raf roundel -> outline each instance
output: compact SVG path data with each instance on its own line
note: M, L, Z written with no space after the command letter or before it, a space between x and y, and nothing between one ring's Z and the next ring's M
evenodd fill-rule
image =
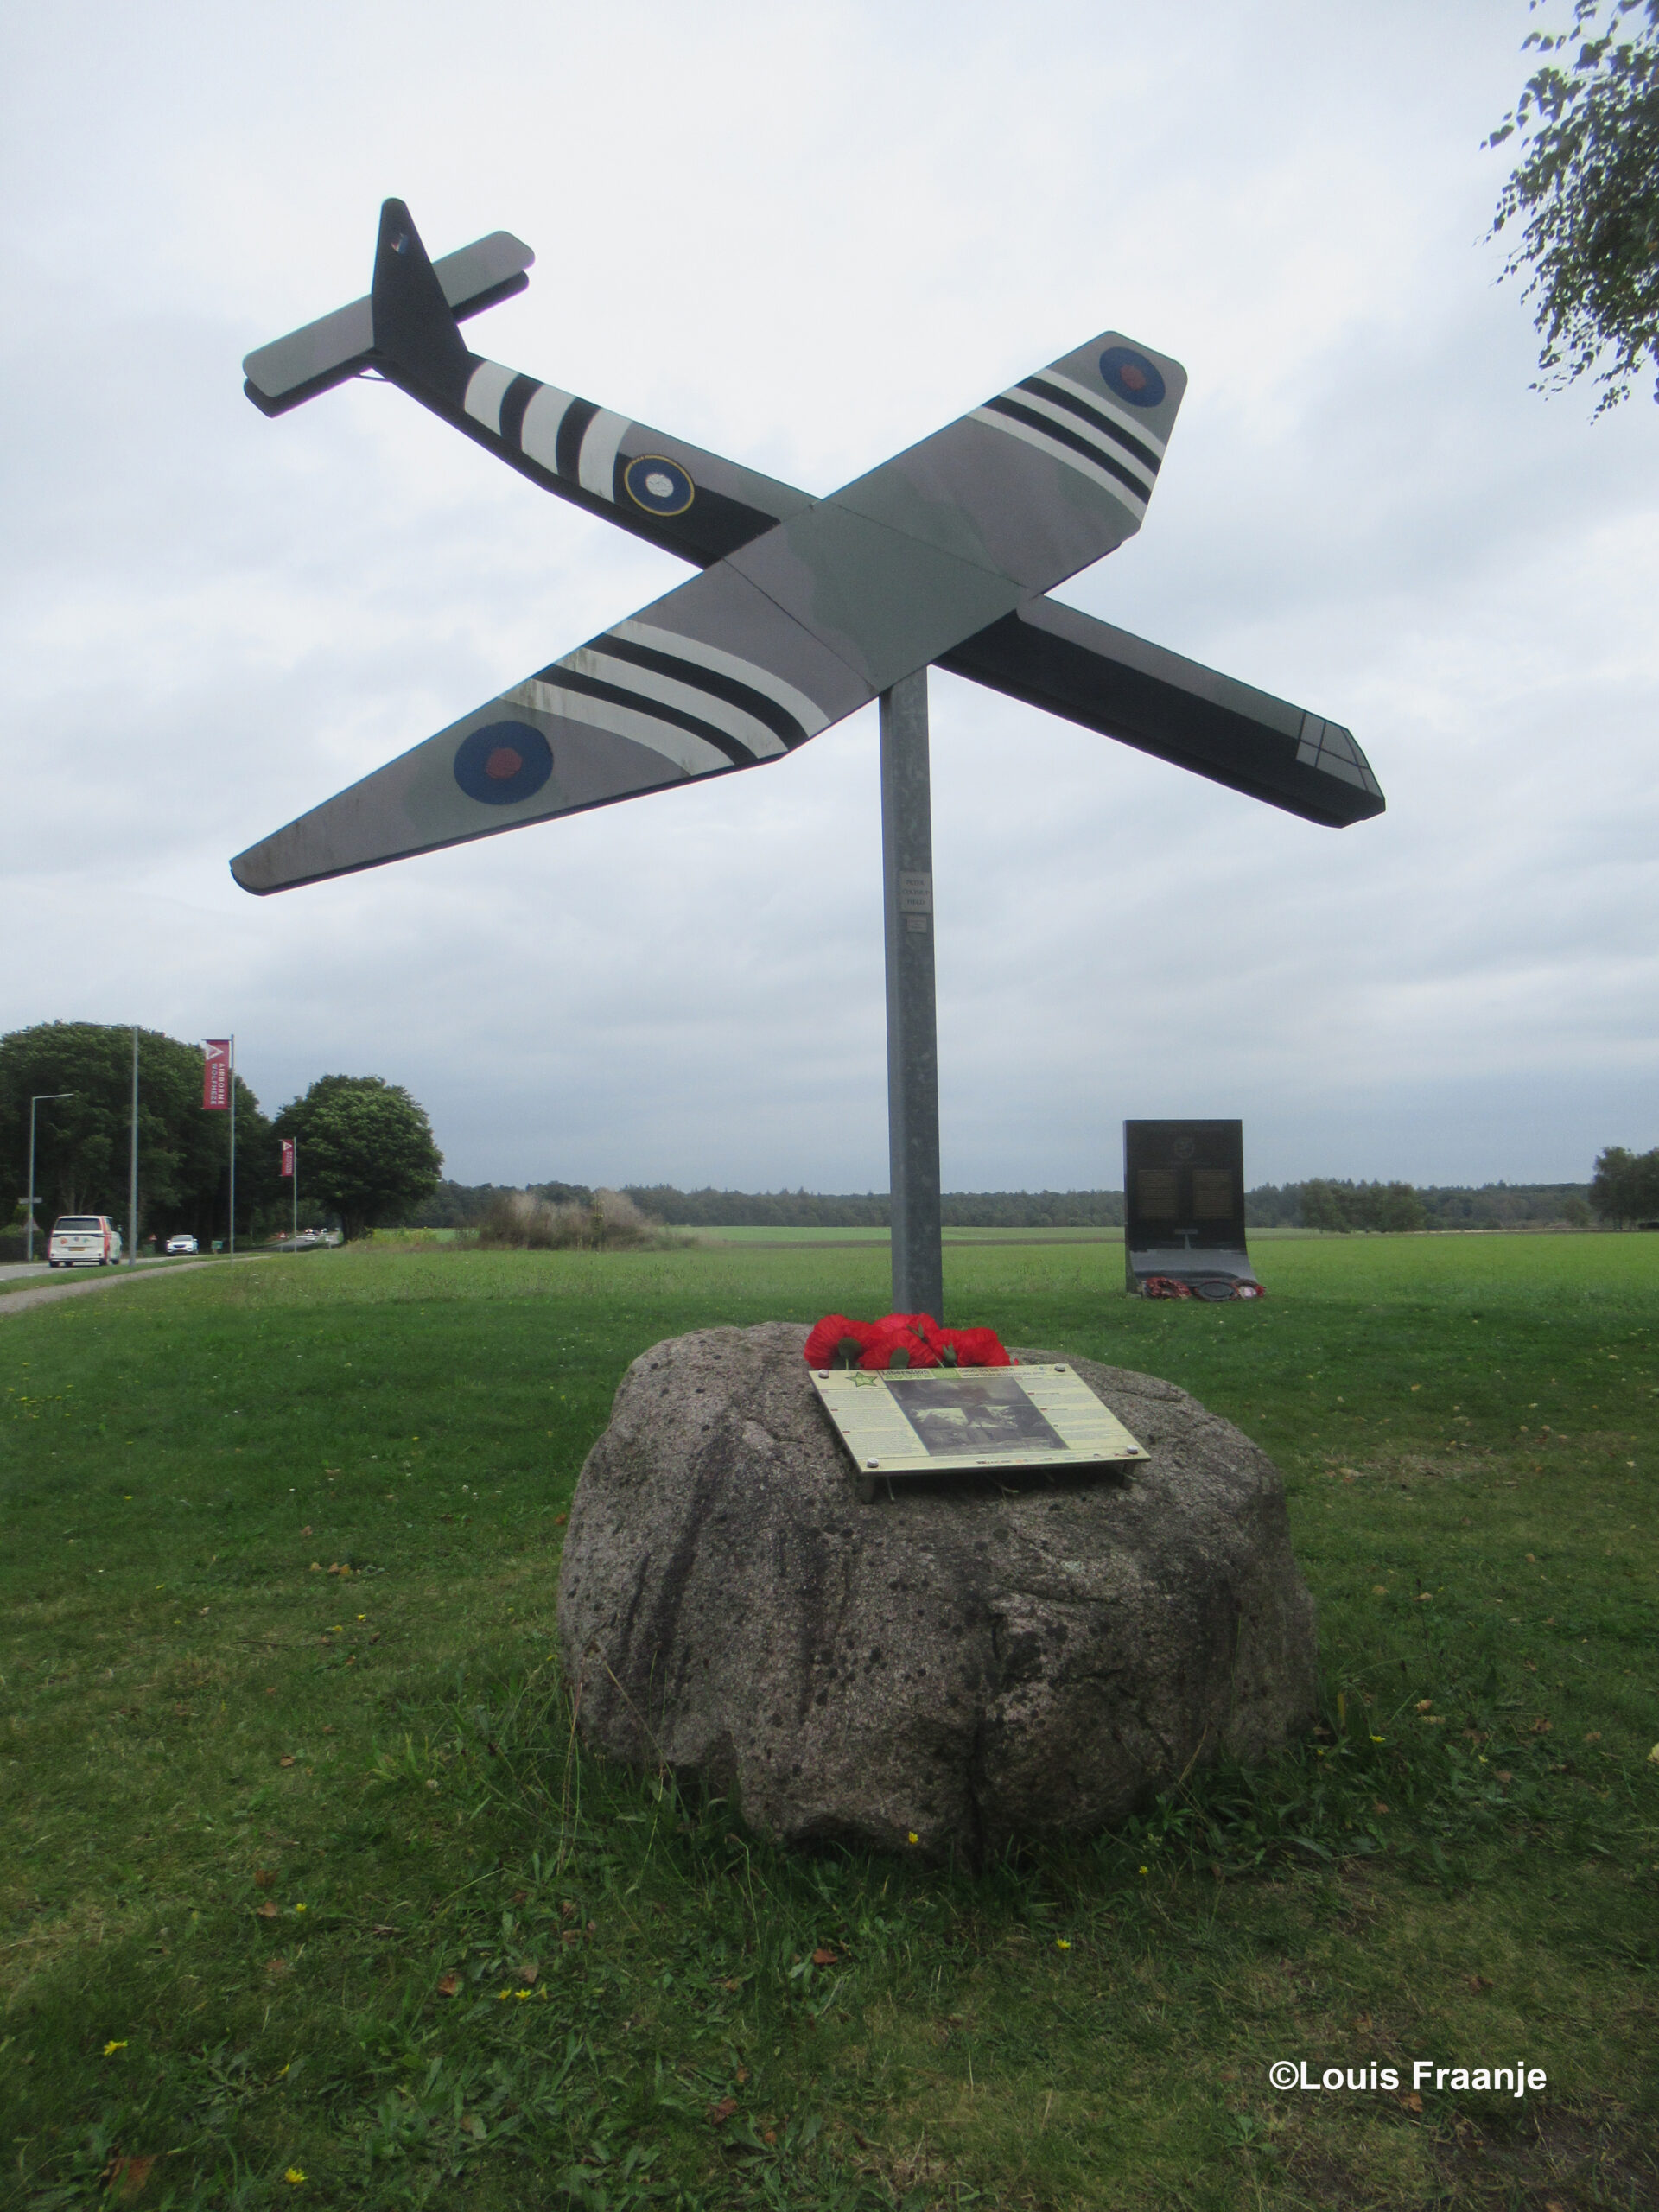
M553 771L553 754L546 738L530 724L504 721L474 729L461 742L454 756L454 772L458 785L469 797L487 805L505 806L532 797L547 783Z
M1131 348L1120 346L1109 348L1100 356L1099 368L1103 382L1116 397L1138 408L1147 409L1159 405L1166 397L1166 381L1156 365L1145 355Z
M646 512L659 516L672 516L684 512L694 500L696 487L689 474L679 463L663 457L646 454L630 461L624 474L624 486L633 502Z

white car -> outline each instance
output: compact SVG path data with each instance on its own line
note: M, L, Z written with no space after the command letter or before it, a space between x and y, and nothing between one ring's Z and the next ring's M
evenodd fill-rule
M195 1255L199 1253L198 1241L194 1236L181 1233L169 1239L165 1247L167 1255Z
M70 1267L81 1262L109 1265L119 1261L123 1248L121 1236L109 1217L99 1216L65 1216L56 1221L48 1241L48 1262L49 1267Z

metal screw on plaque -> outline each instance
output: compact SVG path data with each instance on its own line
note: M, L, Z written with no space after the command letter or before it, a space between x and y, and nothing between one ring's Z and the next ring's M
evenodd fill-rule
M365 374L393 385L538 484L702 569L698 575L235 857L237 882L262 895L715 774L777 760L876 698L880 703L893 1306L942 1319L943 1287L926 673L930 663L1319 824L1341 827L1382 811L1381 788L1349 731L1053 601L1048 593L1130 538L1144 518L1186 384L1180 365L1107 330L824 499L471 353L459 321L524 289L533 252L504 231L431 263L404 202L384 203L371 296L246 356L246 395L270 416Z

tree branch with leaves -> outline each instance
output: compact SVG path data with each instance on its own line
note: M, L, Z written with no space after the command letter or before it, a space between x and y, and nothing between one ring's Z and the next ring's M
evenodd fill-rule
M1570 27L1558 33L1533 32L1522 44L1544 57L1514 109L1484 143L1495 148L1518 136L1522 156L1502 192L1489 236L1497 238L1521 227L1502 275L1529 278L1522 296L1536 302L1535 321L1544 340L1536 391L1562 391L1589 373L1601 388L1596 417L1628 398L1633 380L1653 366L1659 402L1659 0L1575 0Z

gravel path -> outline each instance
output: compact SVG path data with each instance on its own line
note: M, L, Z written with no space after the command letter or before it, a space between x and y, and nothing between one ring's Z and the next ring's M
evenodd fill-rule
M123 1268L108 1274L102 1271L85 1278L0 1295L0 1319L50 1302L111 1288L121 1283L172 1277L205 1267L220 1264L217 1259L195 1261L165 1268L132 1270Z

